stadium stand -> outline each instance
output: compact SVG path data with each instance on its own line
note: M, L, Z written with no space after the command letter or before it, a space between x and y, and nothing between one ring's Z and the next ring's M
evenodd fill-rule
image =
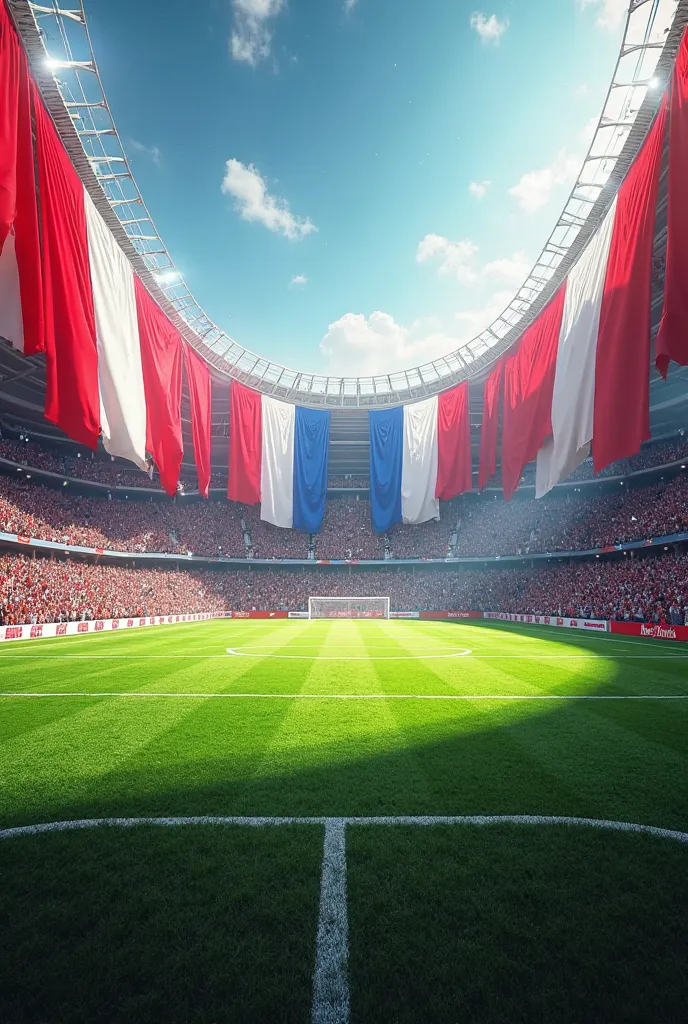
M611 493L559 491L538 502L521 498L506 504L500 496L464 497L441 505L441 519L416 526L396 526L388 540L372 532L369 501L352 498L333 498L328 501L322 532L313 538L313 556L320 560L405 558L486 557L600 549L617 544L688 532L688 480L682 472L677 476L641 488L619 487ZM44 487L29 479L28 471L20 477L0 477L0 531L63 543L137 553L152 552L245 558L302 559L309 558L309 537L297 531L279 529L261 520L258 508L220 501L185 503L79 497ZM245 527L252 546L247 550Z
M38 485L0 477L0 527L3 531L71 545L106 548L117 551L186 554L190 551L207 556L230 555L244 558L246 553L239 509L226 503L208 502L201 506L156 502L140 502L73 496Z
M147 474L134 468L128 469L120 463L87 457L62 456L44 449L32 442L0 439L0 458L11 460L27 467L57 473L64 476L106 484L115 487L143 487L160 489L159 480L150 478Z
M48 450L33 441L0 438L0 457L29 468L57 473L67 477L105 484L114 487L160 489L159 479L155 473L152 479L140 470L112 460L109 456L93 457L88 452L81 455L64 455L55 450ZM677 436L671 439L649 443L634 457L612 464L599 474L594 475L592 460L586 460L569 478L568 483L619 476L660 468L688 457L688 438ZM328 487L334 489L351 489L366 490L369 486L369 478L361 475L341 475L328 477ZM182 466L184 490L189 491L197 490L196 476L192 466ZM227 472L215 471L211 474L210 486L214 491L225 490L227 486ZM490 482L490 490L502 486L499 470ZM523 477L527 483L533 484L533 468L527 466ZM20 428L15 426L14 431L19 432Z
M133 569L13 555L0 556L0 625L81 619L169 614L173 612L278 610L306 611L309 595L338 596L390 595L392 608L401 611L457 609L574 616L683 624L688 612L688 555L640 559L624 558L611 562L588 562L537 569L495 569L458 573L453 571L385 569L358 571L347 569L317 570L264 569L257 571L190 571Z
M173 612L222 611L222 599L211 591L206 593L202 581L193 574L173 571L139 570L11 555L0 556L0 616L3 625L12 625L85 619L169 614Z
M346 499L331 499L326 505L325 515L322 531L315 537L315 548L318 559L346 558L357 559L381 559L385 557L385 545L383 537L372 532L370 503L366 500Z
M612 494L599 494L588 496L576 493L549 497L540 501L517 500L507 504L499 498L461 506L461 517L455 550L456 556L484 556L598 549L620 543L679 533L688 529L688 484L682 475L667 482L640 489L620 488Z

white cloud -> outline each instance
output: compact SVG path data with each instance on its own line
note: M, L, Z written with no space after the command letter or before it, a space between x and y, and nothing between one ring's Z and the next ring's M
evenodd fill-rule
M473 285L482 282L499 280L520 285L527 277L533 265L524 251L515 252L511 257L502 257L488 262L480 266L477 261L478 247L470 240L452 242L442 236L434 234L427 234L417 247L416 260L419 264L434 260L439 260L439 274L455 276L459 283L466 285Z
M596 20L596 24L600 27L608 30L613 31L619 28L625 16L629 6L629 0L579 0L579 4L583 9L590 6L595 7L598 12Z
M235 159L229 159L226 165L226 174L221 187L223 193L230 195L235 199L236 208L243 220L261 223L271 231L280 233L292 240L300 240L318 230L309 218L299 218L292 213L286 200L272 195L267 191L267 183L253 164L246 165Z
M158 168L162 163L162 154L160 149L156 146L148 146L132 138L129 141L129 148L135 152L139 153L152 161Z
M308 284L308 277L302 274L299 274L292 277L290 284L290 286L295 287L300 287L304 286Z
M502 21L494 14L488 16L481 12L474 12L470 19L470 27L475 30L484 44L498 45L501 37L506 31L510 23L506 17Z
M523 250L515 253L510 257L503 257L487 263L482 268L482 274L489 278L496 278L519 285L523 283L532 269L532 264Z
M562 149L557 155L555 159L549 166L524 174L516 185L508 190L509 194L516 199L521 209L526 213L533 213L549 202L553 191L558 185L572 184L575 179L581 164L581 158Z
M353 12L358 3L358 0L344 0L343 5L343 10L346 15L348 15Z
M455 315L455 321L462 326L458 332L460 345L473 339L492 323L505 309L514 296L512 291L500 291L494 293L484 305L460 312Z
M328 361L328 371L334 374L363 376L409 368L420 363L442 356L457 346L457 340L443 332L435 321L417 321L410 327L398 324L390 314L375 310L369 317L362 314L348 313L330 325L320 344L321 349Z
M427 234L418 245L416 256L416 261L421 264L436 259L440 260L439 273L443 275L453 274L461 284L471 284L476 280L477 276L473 262L478 250L477 246L470 240L461 240L456 243L436 234Z
M269 20L276 17L285 7L285 0L233 0L234 16L234 23L231 39L231 52L233 59L253 66L270 56L272 33L268 26Z
M492 296L484 306L458 314L449 331L435 317L418 320L408 326L397 323L390 314L375 310L370 316L348 313L330 325L319 346L327 360L329 373L348 376L365 376L407 369L446 355L472 339L501 313L512 297L511 292L500 292Z
M479 182L471 181L468 186L468 192L479 201L485 198L487 191L491 184L490 180L484 180Z
M593 116L579 133L577 137L589 147L594 137L598 127L599 121L599 116Z

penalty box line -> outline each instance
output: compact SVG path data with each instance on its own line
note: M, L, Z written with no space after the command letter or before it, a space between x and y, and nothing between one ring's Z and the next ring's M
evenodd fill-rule
M349 937L347 894L346 832L347 826L383 826L406 825L418 826L467 825L483 826L504 824L527 825L557 825L576 826L628 833L640 833L673 840L688 845L688 833L635 823L573 817L526 815L478 815L462 816L294 817L198 817L85 819L24 826L0 830L0 840L21 836L104 827L133 827L149 825L172 827L191 825L235 825L253 827L272 827L284 825L324 824L324 838L315 962L313 978L311 1021L315 1024L350 1024L350 1001L348 975Z

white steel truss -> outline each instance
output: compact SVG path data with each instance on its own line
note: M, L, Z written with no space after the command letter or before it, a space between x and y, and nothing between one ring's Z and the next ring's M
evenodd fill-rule
M463 380L483 376L487 368L517 337L542 308L576 260L607 209L648 130L667 81L684 27L688 24L688 0L629 0L622 44L600 119L571 193L534 267L505 309L483 332L448 355L409 370L366 377L338 377L296 371L251 352L221 330L196 301L156 228L136 182L105 94L90 38L83 0L73 0L68 9L55 0L8 0L25 43L34 72L66 146L75 131L93 175L76 166L91 193L101 190L109 204L110 225L146 284L220 376L237 378L262 392L305 405L360 407L397 404L431 395Z

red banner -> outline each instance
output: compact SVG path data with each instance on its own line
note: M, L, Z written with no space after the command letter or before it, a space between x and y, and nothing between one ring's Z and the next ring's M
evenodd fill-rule
M624 622L611 621L611 632L625 635L675 641L688 641L688 627L684 626L661 624L649 624L633 622Z

